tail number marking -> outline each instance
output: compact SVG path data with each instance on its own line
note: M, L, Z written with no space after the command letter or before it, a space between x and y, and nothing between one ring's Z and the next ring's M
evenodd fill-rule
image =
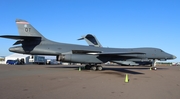
M30 32L31 28L24 28L25 30L25 32Z

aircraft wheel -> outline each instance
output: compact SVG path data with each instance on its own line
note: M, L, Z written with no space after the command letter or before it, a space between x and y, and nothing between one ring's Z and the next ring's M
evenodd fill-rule
M97 69L96 66L92 66L91 69L92 70L96 71L95 70Z
M85 69L89 70L91 67L90 65L86 65L85 68Z
M102 66L97 66L97 70L101 71L103 68Z
M157 68L155 67L153 67L152 70L157 70Z

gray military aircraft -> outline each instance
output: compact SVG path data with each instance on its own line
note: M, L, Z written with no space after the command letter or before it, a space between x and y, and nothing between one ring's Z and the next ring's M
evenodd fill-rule
M9 51L17 53L27 54L36 55L52 55L56 56L57 61L67 62L76 63L83 63L88 64L84 67L86 68L90 68L93 70L102 70L102 66L100 65L96 65L99 64L104 63L108 61L115 60L119 61L120 60L124 60L137 58L138 59L151 59L154 61L158 59L159 60L163 59L167 60L169 59L173 59L177 58L175 56L165 52L162 50L158 48L111 48L97 47L81 45L63 43L59 43L54 41L49 40L46 38L41 34L28 22L24 20L18 19L17 18L16 22L18 29L20 35L17 36L13 35L4 35L0 36L0 37L18 40L12 45L16 45L13 47L9 47Z
M118 60L112 61L114 60L110 61L121 65L126 65L130 66L133 65L131 66L140 65L152 65L152 60L144 59L128 59L126 60L122 60L116 61ZM86 34L88 35L83 36L79 39L77 40L85 40L89 45L90 46L98 47L102 47L102 46L99 41L95 36L91 34Z

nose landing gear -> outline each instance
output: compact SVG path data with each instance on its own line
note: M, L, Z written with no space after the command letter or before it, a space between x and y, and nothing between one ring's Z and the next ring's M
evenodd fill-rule
M153 67L150 67L150 70L157 70L156 64L157 60L155 58L152 62L151 66Z

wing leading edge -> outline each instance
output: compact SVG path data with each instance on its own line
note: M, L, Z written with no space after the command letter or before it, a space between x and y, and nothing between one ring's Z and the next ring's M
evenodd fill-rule
M133 57L137 57L139 55L143 55L146 53L140 52L107 52L97 51L83 50L73 50L73 52L72 50L73 54L88 54L92 55L105 56L109 57L108 56L110 57L113 56L122 57L120 56L125 57L130 57L128 58Z

